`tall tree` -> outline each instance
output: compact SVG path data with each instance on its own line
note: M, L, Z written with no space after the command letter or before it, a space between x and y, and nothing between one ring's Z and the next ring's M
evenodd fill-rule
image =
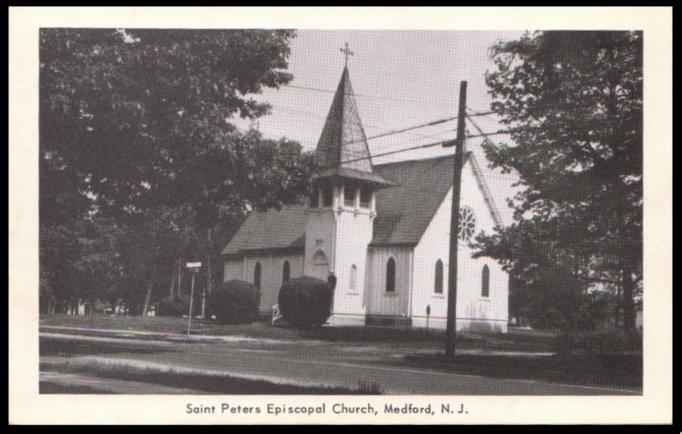
M268 113L270 106L254 97L266 87L277 88L293 78L286 70L292 31L231 30L81 29L42 29L40 33L40 86L41 228L66 227L81 219L113 219L117 223L131 255L144 255L136 264L144 266L149 294L157 275L163 273L157 261L168 252L166 241L174 234L158 229L164 218L183 215L184 209L192 210L192 220L182 219L196 231L194 239L204 240L200 251L210 257L212 232L219 223L219 210L238 217L253 207L275 206L305 196L308 178L315 165L313 156L303 153L299 144L289 140L266 140L256 131L239 132L230 121L236 116L253 119ZM133 282L138 274L130 263L125 277ZM55 276L60 270L45 270L44 277ZM46 246L50 238L41 238L41 248Z
M490 52L497 68L485 76L493 101L492 108L512 132L510 143L494 144L488 141L483 147L493 166L518 173L522 190L514 199L515 221L513 226L479 238L482 255L495 257L525 280L534 281L532 275L542 266L547 278L566 289L565 300L578 300L592 282L617 285L622 289L626 330L634 330L633 292L641 285L642 271L642 34L638 32L576 32L553 31L527 33L518 40L497 43ZM572 303L566 303L565 310L572 309ZM562 276L557 281L549 275Z
M42 29L40 49L40 144L42 157L79 181L78 188L90 194L101 209L119 213L130 213L150 206L205 201L206 192L196 189L203 163L218 151L229 160L241 157L239 144L233 139L239 135L229 120L235 115L251 119L266 114L270 106L248 95L260 93L264 87L277 87L291 80L291 75L285 71L289 51L288 42L295 34L290 31L204 31L174 30ZM231 161L235 167L241 161Z

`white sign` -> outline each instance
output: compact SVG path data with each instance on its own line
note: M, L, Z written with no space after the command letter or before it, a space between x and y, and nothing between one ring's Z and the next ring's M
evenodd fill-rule
M201 262L188 262L186 265L187 268L200 268L202 264Z

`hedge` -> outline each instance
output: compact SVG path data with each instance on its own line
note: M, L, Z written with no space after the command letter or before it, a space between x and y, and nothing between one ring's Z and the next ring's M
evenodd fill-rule
M224 324L247 324L255 321L258 317L258 311L260 300L259 294L254 285L248 282L239 280L230 280L223 283L214 289L208 299L208 311L210 315L214 315L219 323Z
M282 285L279 294L279 307L283 316L286 321L295 326L302 327L308 327L317 326L325 323L331 314L331 306L333 294L325 281L313 277L303 276L303 277L290 279Z

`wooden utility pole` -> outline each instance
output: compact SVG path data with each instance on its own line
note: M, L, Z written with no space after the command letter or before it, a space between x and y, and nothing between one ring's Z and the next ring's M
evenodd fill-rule
M466 104L466 98L467 82L463 80L460 84L458 115L457 133L455 145L454 171L453 175L452 198L449 255L448 292L448 302L446 331L445 354L447 358L455 355L456 327L457 276L458 250L459 215L461 184L461 177L463 162L465 134Z

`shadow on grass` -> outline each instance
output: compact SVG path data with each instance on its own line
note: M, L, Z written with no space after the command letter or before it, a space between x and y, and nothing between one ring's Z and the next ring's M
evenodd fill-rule
M445 338L445 332L437 330L426 331L421 329L402 328L398 328L375 326L358 326L330 327L318 327L302 330L298 330L302 338L336 342L375 342L379 343L392 342L404 343L427 342L442 342ZM473 346L479 345L483 340L477 337L463 336L457 336L457 342L464 345Z
M533 357L518 357L487 355L459 355L452 359L447 359L441 355L418 355L408 356L399 364L415 367L440 369L447 372L478 375L496 378L538 380L588 386L602 386L625 387L641 390L643 379L641 355L613 355L585 354L584 355ZM397 364L395 360L388 364Z
M39 344L39 356L63 356L70 357L78 355L92 355L122 353L151 354L171 351L174 349L168 348L169 349L139 345L131 345L124 343L90 341L82 342L74 340L40 337Z
M108 394L108 392L92 387L80 385L68 385L57 383L41 381L39 384L39 393L42 394Z

